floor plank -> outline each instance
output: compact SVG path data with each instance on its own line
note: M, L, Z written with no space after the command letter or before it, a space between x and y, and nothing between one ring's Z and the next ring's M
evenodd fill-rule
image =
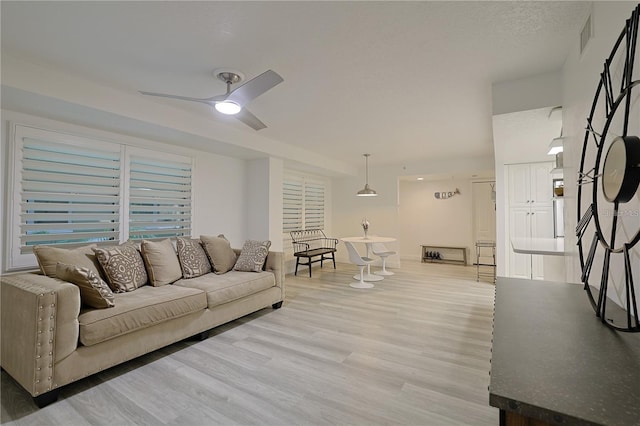
M166 424L170 425L233 424L313 425L334 424L376 425L387 424L425 425L498 425L498 411L488 405L488 392L494 287L488 280L476 282L475 267L403 261L402 267L370 289L355 289L348 286L358 268L349 264L338 264L338 268L314 268L313 277L287 275L286 280L286 301L280 310L265 309L215 329L207 340L180 342L64 387L59 402L38 410L27 395L3 370L1 377L0 421L4 424L21 425L59 424L63 425Z

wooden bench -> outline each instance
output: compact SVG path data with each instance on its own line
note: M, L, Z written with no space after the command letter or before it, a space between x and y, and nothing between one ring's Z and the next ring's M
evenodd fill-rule
M332 260L334 268L336 268L335 257L336 247L339 240L327 237L321 229L310 229L308 230L291 231L290 233L292 240L294 255L296 258L296 266L294 275L297 275L298 265L308 266L309 270L309 277L312 277L312 264L318 262L323 266L323 260ZM308 260L301 263L300 258Z

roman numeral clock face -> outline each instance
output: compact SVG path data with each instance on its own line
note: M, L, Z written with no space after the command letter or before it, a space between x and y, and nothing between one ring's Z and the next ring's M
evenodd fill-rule
M604 323L613 328L624 331L640 331L638 311L638 295L634 283L640 276L640 195L638 188L640 177L640 80L640 55L637 46L640 4L626 23L609 56L605 61L586 126L579 172L577 197L578 223L576 229L583 284L596 313Z

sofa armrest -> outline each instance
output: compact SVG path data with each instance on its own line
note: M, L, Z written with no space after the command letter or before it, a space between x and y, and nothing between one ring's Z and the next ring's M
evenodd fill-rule
M275 276L276 286L282 288L284 294L284 282L285 278L284 267L284 252L269 251L267 258L265 262L264 270L267 271L273 272Z
M79 332L78 317L81 305L79 288L71 283L41 275L27 273L0 277L1 327L1 357L2 367L33 396L38 396L55 388L54 377L55 363L71 354L77 348Z

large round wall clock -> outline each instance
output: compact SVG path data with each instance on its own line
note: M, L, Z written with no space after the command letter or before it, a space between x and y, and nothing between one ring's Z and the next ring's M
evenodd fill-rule
M576 229L579 256L582 273L581 280L597 315L603 323L617 330L639 332L638 295L635 290L634 282L640 275L640 195L637 188L640 181L640 77L640 55L637 50L640 4L628 20L605 61L587 122L578 177L577 200L578 223Z

